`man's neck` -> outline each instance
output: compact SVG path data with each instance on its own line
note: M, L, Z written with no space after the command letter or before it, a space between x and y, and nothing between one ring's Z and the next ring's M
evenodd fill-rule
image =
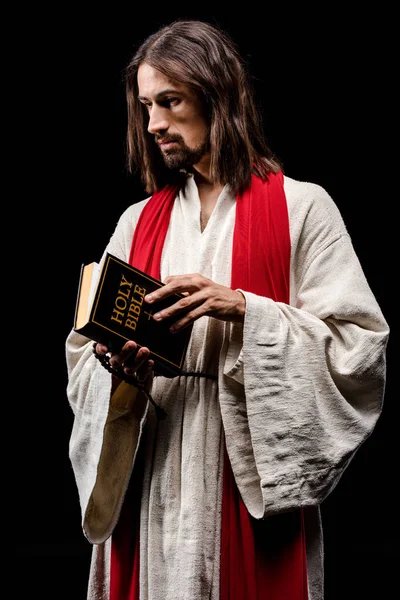
M197 185L201 208L201 231L203 231L206 226L215 206L219 196L224 186L218 183L216 184L209 181L200 180L195 177L196 185Z
M196 183L198 189L200 200L203 204L203 200L207 204L212 201L212 198L215 198L215 202L218 197L224 186L218 182L214 182L208 177L198 171L194 170L194 179Z
M205 162L204 164L200 163L194 167L193 174L198 190L201 207L201 230L203 231L206 226L216 204L218 198L224 186L221 183L212 181L209 175L209 162Z

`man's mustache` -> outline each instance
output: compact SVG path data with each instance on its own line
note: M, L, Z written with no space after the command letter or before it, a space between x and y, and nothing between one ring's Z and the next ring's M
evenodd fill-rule
M156 139L157 144L173 142L183 142L183 138L180 136L175 135L173 136L156 136L155 141Z

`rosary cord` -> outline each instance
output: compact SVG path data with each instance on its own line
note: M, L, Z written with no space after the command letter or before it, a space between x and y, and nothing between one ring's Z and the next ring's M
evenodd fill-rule
M113 375L129 384L130 384L137 388L144 393L147 398L155 408L158 419L164 419L167 415L164 409L157 404L154 400L149 392L145 389L144 384L140 382L136 375L127 375L121 367L117 369L111 366L108 355L101 355L96 352L96 342L93 346L93 352L95 356L106 370Z
M96 341L93 345L93 353L97 359L108 372L129 384L134 386L144 393L148 400L155 407L157 418L161 420L165 419L167 415L166 411L156 403L149 392L145 388L143 383L138 379L136 375L129 375L125 373L122 367L114 368L110 363L110 359L108 355L101 355L96 352ZM182 371L179 376L190 376L214 380L218 379L217 375L213 375L202 372L192 371Z
M184 376L188 377L190 376L202 378L205 378L213 380L218 380L218 376L205 373L206 372L188 371L181 371L180 376Z

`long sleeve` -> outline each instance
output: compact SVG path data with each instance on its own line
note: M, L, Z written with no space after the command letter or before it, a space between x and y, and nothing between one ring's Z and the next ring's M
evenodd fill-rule
M244 291L246 298L246 314L241 341L237 333L237 327L229 329L224 349L226 359L220 397L227 447L238 486L251 514L257 518L303 506L320 504L333 489L356 451L372 432L382 410L386 371L385 353L389 330L386 321L367 282L347 232L335 205L323 189L313 184L300 184L293 182L288 194L292 244L291 283L291 304L287 305ZM302 203L295 201L299 191L304 192L305 185L306 193Z
M67 388L67 397L74 415L73 427L70 438L69 454L78 490L82 516L82 527L87 538L93 543L100 543L109 537L116 522L133 466L146 416L147 403L142 395L130 386L120 385L111 397L112 384L110 375L95 358L92 350L93 342L85 337L71 330L66 341L66 357L68 381ZM106 250L124 260L128 260L133 231L140 211L146 200L128 208L120 218Z

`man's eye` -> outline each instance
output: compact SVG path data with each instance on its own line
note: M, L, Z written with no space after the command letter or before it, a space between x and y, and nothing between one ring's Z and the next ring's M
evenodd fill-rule
M167 97L163 100L163 104L167 106L170 106L175 104L178 102L178 98L174 97Z
M142 100L140 100L140 103L145 107L147 111L150 111L152 104L151 102L147 102Z

